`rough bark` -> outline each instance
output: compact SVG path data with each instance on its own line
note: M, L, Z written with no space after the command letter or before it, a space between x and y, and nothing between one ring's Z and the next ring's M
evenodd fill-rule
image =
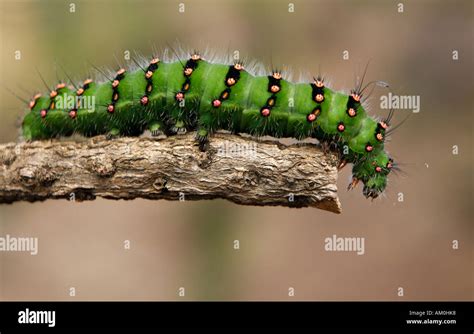
M276 205L292 207L313 207L337 213L341 211L336 185L338 157L331 153L324 154L318 146L311 144L299 144L287 146L277 142L259 141L235 135L218 133L211 138L209 149L203 153L195 143L193 133L163 139L130 137L109 140L101 136L78 142L53 140L28 143L10 143L0 145L0 203L10 203L21 200L34 201L56 198L91 200L100 197L111 199L131 199L138 198L180 200L193 200L223 198L239 204L252 205Z

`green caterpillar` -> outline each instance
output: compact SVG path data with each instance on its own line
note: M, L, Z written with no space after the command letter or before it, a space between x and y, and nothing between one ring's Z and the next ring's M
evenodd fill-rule
M133 71L119 70L114 77L104 82L95 82L88 78L79 88L60 83L47 96L35 95L29 104L29 110L22 123L23 136L27 140L36 140L70 135L77 133L87 136L106 134L110 136L136 136L148 129L154 135L164 134L168 135L194 130L201 149L205 150L210 135L221 128L236 133L247 133L255 136L292 137L298 139L312 137L327 145L331 144L340 151L341 168L347 163L353 163L351 189L360 181L364 183L363 195L375 199L386 187L388 175L394 165L393 161L384 150L384 140L392 113L385 120L378 122L369 116L361 104L362 91L360 85L348 95L334 91L325 86L322 78L317 76L312 83L293 83L283 79L280 71L274 71L268 76L255 76L245 70L242 61L231 65L217 64L206 61L196 52L185 63L178 61L163 62L156 58ZM86 103L91 100L96 103Z

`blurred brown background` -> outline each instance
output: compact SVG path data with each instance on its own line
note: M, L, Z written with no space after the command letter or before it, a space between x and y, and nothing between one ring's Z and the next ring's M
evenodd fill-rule
M338 184L344 213L337 215L314 209L263 208L238 206L224 201L178 202L137 200L128 202L100 200L82 203L63 201L0 205L0 235L39 237L39 255L33 256L24 253L0 252L0 300L171 300L175 299L208 300L473 300L472 136L473 90L473 1L404 1L404 13L398 13L397 1L252 1L0 1L1 36L0 142L17 141L19 121L25 106L2 87L6 86L23 96L44 88L36 71L36 66L50 85L56 81L55 60L76 78L83 79L90 73L89 60L97 66L116 68L115 56L122 61L125 49L150 55L154 46L160 49L179 41L184 47L203 49L208 46L225 52L239 50L242 56L292 68L294 73L318 74L319 66L330 79L331 87L338 90L353 88L355 75L371 60L367 80L387 80L396 94L421 95L421 112L413 115L393 136L387 147L402 165L406 176L392 176L386 197L372 202L362 196L360 187L349 193L344 190L350 178L350 166L341 172ZM365 237L365 255L359 256L354 253L324 251L324 239L333 235ZM384 92L378 89L371 99L371 113L382 116L387 112L379 109L378 96ZM178 297L178 287L186 287L186 297ZM397 111L396 121L403 119L408 111ZM124 240L131 240L131 250L124 250ZM240 250L233 250L233 240L240 240ZM76 297L69 297L69 287L76 287ZM178 13L179 2L185 3L185 13ZM452 50L459 50L459 60L453 61ZM459 155L452 155L453 144L459 146ZM289 286L295 288L295 297L288 297ZM343 60L343 50L349 50L350 60ZM452 249L453 240L459 240L459 250ZM397 296L398 287L404 287L404 297ZM21 50L21 60L15 60L15 50ZM70 13L70 2L76 4L75 13ZM294 4L294 14L288 11L290 2ZM403 193L404 201L398 202L398 193Z

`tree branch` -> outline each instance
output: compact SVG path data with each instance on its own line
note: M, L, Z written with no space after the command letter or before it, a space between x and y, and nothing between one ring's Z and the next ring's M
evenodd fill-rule
M193 133L161 139L129 137L107 140L103 135L80 142L52 140L18 144L12 143L0 144L0 203L10 203L21 200L36 201L51 198L64 198L80 200L92 200L97 196L110 199L129 199L138 198L180 200L191 200L223 198L239 204L252 205L276 205L294 207L313 207L337 213L342 212L337 195L337 158L333 153L324 154L318 146L311 144L300 144L288 146L275 142L259 141L235 135L218 133L211 138L209 149L202 153L195 143Z

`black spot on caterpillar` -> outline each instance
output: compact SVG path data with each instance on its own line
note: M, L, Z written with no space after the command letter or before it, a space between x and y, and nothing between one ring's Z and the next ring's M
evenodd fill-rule
M149 129L154 136L163 133L169 134L196 130L198 142L204 147L212 133L220 129L228 130L234 133L246 133L257 136L290 137L301 139L311 137L337 147L341 158L341 168L347 163L353 163L353 182L348 186L350 190L361 180L364 184L363 194L367 197L376 198L386 187L387 177L394 165L393 161L384 150L384 140L393 112L385 120L377 121L368 115L361 102L363 90L361 82L350 94L339 93L326 87L322 78L317 76L312 83L293 83L284 79L279 71L273 71L269 76L256 76L245 70L241 61L228 65L208 62L197 53L193 53L186 62L178 61L163 62L156 58L132 71L121 69L116 72L115 76L104 82L98 82L88 79L76 89L63 83L58 84L47 96L35 95L29 104L30 111L25 117L22 124L23 135L26 140L36 140L69 135L77 133L87 136L102 134L132 136L138 135Z

